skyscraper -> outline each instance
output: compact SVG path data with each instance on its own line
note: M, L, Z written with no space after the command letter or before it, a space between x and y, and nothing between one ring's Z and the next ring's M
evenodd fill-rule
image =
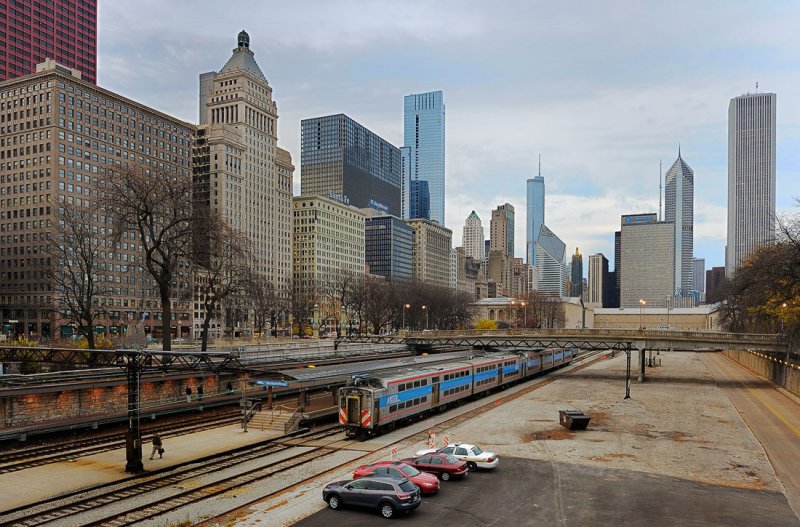
M693 171L682 158L679 149L678 157L666 173L665 180L665 221L675 223L674 274L675 283L674 290L676 296L684 296L694 289L693 260Z
M526 229L526 252L527 264L536 265L536 253L535 249L536 239L544 222L545 192L545 187L544 178L540 175L527 180L527 206Z
M216 210L234 227L241 231L250 243L257 272L272 284L281 299L288 299L292 277L292 184L294 167L289 152L277 147L277 105L272 96L272 88L255 60L248 33L241 31L237 37L237 45L230 58L219 72L209 72L200 75L200 125L196 138L196 146L206 149L203 163L194 163L195 184L209 207Z
M627 224L624 220L621 229L621 259L622 263L621 296L620 306L624 308L641 308L640 300L645 301L648 307L665 307L672 304L671 300L674 296L675 282L674 276L675 225L669 222L658 222L655 214L643 215L623 216L623 220L631 218ZM645 220L648 216L653 218L649 221Z
M731 99L729 107L728 161L728 210L726 260L726 277L733 277L735 270L754 249L771 241L775 236L776 188L776 93L753 93Z
M537 290L559 296L567 296L566 283L565 243L546 226L542 225L536 243L536 258Z
M63 66L80 71L82 79L95 84L97 65L97 0L84 0L72 2L61 0L47 2L32 0L18 0L11 2L0 2L0 58L0 81L34 73L37 64L44 63L46 58L52 59Z
M571 284L570 297L581 297L583 292L583 259L577 247L575 253L572 257L571 264Z
M484 231L479 216L473 210L466 220L463 229L463 234L462 243L465 253L465 257L471 257L477 261L482 262L484 258Z
M610 290L615 284L609 283L610 274L608 270L609 263L606 257L601 253L589 256L588 283L588 303L593 306L600 307L608 307L606 305Z
M705 258L695 258L693 262L693 289L701 293L705 293L705 279L706 275L705 264Z
M497 207L492 213L490 225L490 251L500 251L512 258L514 254L514 221L515 213L514 208L511 204L507 203Z
M399 216L401 200L401 157L399 149L344 114L301 120L301 196L317 195L335 199L343 203L360 208L372 208L384 213Z
M423 211L415 207L415 202L409 198L408 209L403 209L403 218L408 219L420 217L435 221L444 227L445 215L445 107L442 91L407 95L404 99L404 147L408 148L408 179L403 179L404 195L411 197L411 183L418 181L427 181L430 207L428 216L422 216ZM407 185L409 190L404 190Z
M369 267L369 274L384 276L389 279L410 281L412 276L412 242L413 236L412 229L402 220L394 216L384 215L369 215L371 209L365 209L361 211L368 214L365 224L365 262Z

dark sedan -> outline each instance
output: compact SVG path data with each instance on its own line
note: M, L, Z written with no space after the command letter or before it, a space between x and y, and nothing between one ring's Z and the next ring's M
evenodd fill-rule
M467 463L459 460L452 455L432 453L415 458L409 458L401 460L402 462L410 465L421 471L435 474L445 482L454 476L465 476L468 472L468 467Z
M335 482L328 485L323 489L323 498L328 504L330 508L336 510L345 505L352 505L377 509L384 518L391 518L398 512L409 512L418 507L421 502L421 491L414 483L404 478L376 476L367 476L354 480L347 480Z

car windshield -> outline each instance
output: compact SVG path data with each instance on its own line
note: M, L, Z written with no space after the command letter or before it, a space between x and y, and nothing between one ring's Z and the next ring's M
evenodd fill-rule
M445 458L446 462L452 464L457 464L460 462L459 461L455 456L451 455L447 455Z
M474 454L475 455L479 455L483 453L483 452L479 447L475 446L473 446L472 451Z
M399 485L402 490L406 492L411 492L415 490L416 489L416 485L411 482L406 480L406 481L401 482Z
M416 476L420 474L420 472L414 468L410 466L404 466L399 468L406 476L411 477L412 477Z

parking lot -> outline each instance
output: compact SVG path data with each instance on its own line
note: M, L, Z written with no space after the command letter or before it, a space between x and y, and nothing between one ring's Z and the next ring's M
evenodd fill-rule
M710 485L659 475L520 458L502 458L499 467L490 471L477 471L460 480L443 481L441 492L437 496L423 498L423 502L417 510L396 520L403 524L440 527L552 525L573 526L602 525L688 525L754 527L779 526L783 527L800 525L783 495L775 492ZM328 527L338 525L370 527L384 521L375 511L350 508L338 511L325 509L296 524L302 527Z

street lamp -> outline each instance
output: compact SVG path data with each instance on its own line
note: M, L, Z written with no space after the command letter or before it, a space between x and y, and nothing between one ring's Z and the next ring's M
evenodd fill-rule
M784 302L781 307L782 307L782 311L780 319L781 321L781 333L784 333L785 315L785 310L787 306L787 302ZM787 355L788 357L788 352Z
M405 316L406 310L410 308L411 307L410 304L405 304L403 305L402 318L402 328L405 332Z
M318 313L317 313L319 306L315 303L313 307L314 311L312 315L312 337L315 330L314 326L316 320L316 325L317 327L316 332L316 336L319 337L319 326Z
M646 301L643 299L639 299L640 307L640 332L643 328L643 322L642 324L643 316L643 308L646 304Z
M522 301L521 304L523 308L523 327L527 328L527 313L526 302Z
M426 325L425 329L427 330L429 329L429 325L428 322L429 322L427 306L426 305L422 305L424 306L421 306L422 310L425 312L426 320Z

